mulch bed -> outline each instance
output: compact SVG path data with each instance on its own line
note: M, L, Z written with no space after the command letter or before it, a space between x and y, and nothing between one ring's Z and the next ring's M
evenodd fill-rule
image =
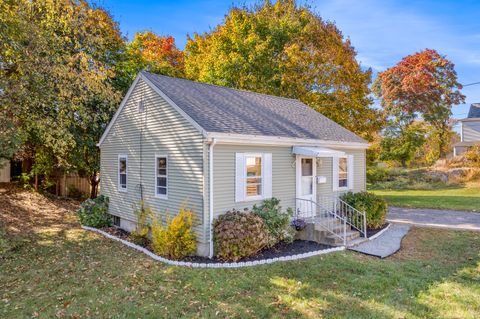
M332 248L333 246L326 245L311 241L296 240L290 243L281 242L270 248L265 249L253 256L239 260L238 262L242 262L253 261L276 258L295 255ZM129 232L116 227L105 227L100 229L109 234L124 240L132 242ZM227 261L220 260L216 258L212 258L197 256L190 256L183 259L181 261L201 263L227 263ZM146 245L145 248L153 252L151 245Z
M367 230L367 234L368 238L369 238L374 235L376 234L387 227L389 224L390 223L386 223L379 228L374 229L368 228Z

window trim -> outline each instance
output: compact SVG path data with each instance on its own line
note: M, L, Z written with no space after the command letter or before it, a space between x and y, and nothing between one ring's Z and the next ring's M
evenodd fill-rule
M338 159L338 167L337 171L338 173L336 177L337 190L342 191L349 190L350 188L350 184L351 182L349 176L350 172L349 171L349 161L348 156L339 156ZM340 186L340 159L345 159L346 163L346 170L347 177L346 175L347 186Z
M169 189L169 170L170 166L168 154L155 154L155 161L154 165L155 171L154 177L155 175L154 184L154 196L157 198L164 199L168 199ZM160 158L165 158L167 162L166 173L166 175L159 175L158 172L158 159ZM157 184L158 177L165 177L166 179L166 187L165 185L166 190L166 194L158 194L157 191L159 186Z
M120 192L127 192L128 190L128 156L125 154L118 154L117 163L117 190ZM121 159L125 159L125 173L126 179L125 188L121 187L120 176L120 161Z
M264 179L265 171L265 163L264 154L262 153L245 153L243 158L245 170L244 171L243 177L244 181L244 190L243 188L244 196L244 201L254 201L261 200L265 198L265 183ZM247 193L247 178L248 180L247 171L247 158L249 157L260 157L261 159L261 173L260 177L261 181L261 194L259 195L249 196Z

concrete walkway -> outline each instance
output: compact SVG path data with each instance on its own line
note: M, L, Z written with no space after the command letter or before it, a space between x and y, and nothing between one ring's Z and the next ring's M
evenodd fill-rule
M370 241L367 241L356 246L350 247L349 249L366 254L376 256L382 258L388 257L393 254L399 250L401 246L401 242L404 236L409 232L410 226L408 225L392 224L389 228L378 237Z
M414 225L420 227L431 227L458 230L463 230L480 231L480 213L447 210L429 209L415 209L394 207L390 207L389 212L387 216L387 220L394 223L407 224Z

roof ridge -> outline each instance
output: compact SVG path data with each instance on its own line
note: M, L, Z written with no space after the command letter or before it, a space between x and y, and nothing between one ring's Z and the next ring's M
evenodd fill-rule
M228 87L215 84L208 83L196 81L178 77L174 77L150 72L143 70L145 71L140 71L146 73L147 73L153 76L156 76L168 78L190 82L202 85L209 86L218 87L224 89L237 91L239 92L253 94L262 96L271 97L288 100L292 101L296 101L305 104L298 99L280 96L269 94L257 92L241 89Z

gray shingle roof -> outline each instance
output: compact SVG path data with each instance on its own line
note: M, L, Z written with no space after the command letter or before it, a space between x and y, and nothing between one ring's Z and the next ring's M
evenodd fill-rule
M208 132L274 136L348 142L367 143L365 140L297 100L239 90L213 85L148 73L144 71L142 74L205 130Z
M472 105L471 103L470 109L468 114L468 118L480 118L480 103L473 103Z

